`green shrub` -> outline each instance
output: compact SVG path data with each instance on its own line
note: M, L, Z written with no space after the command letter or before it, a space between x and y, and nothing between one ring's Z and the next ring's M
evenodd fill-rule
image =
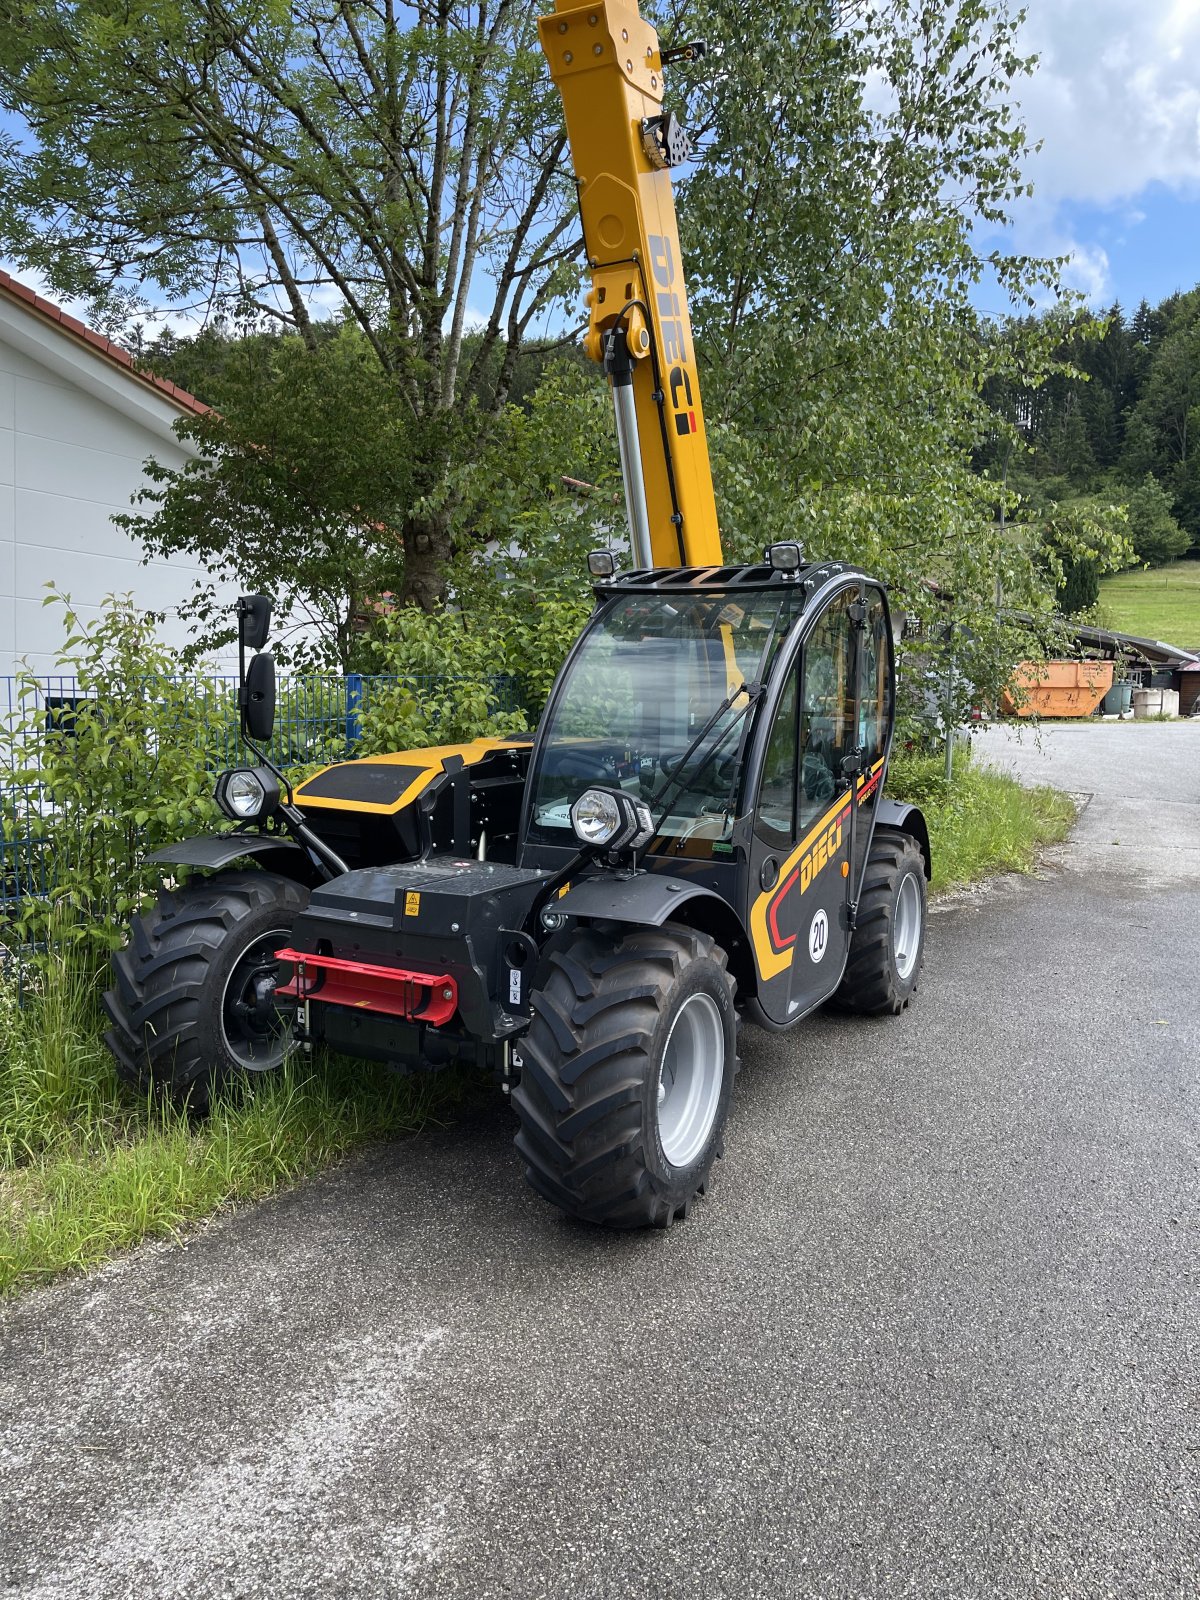
M427 614L406 606L382 617L372 648L374 673L396 680L391 684L374 684L362 714L362 755L468 741L479 737L503 737L529 730L540 715L558 672L591 608L584 600L558 597L505 612L482 607L469 614L448 610ZM514 681L519 686L521 705L514 709L504 705Z
M362 710L360 753L365 755L469 741L481 737L499 737L526 730L524 712L503 709L505 667L502 641L494 627L469 628L460 613L447 611L429 614L407 606L383 617L374 647L377 673L395 680L392 684L372 684L370 696Z
M71 611L69 598L52 593L47 602L65 604L68 636L58 658L60 670L75 677L78 697L74 707L50 715L38 704L38 681L27 673L18 680L21 713L15 726L5 730L0 760L0 793L7 794L5 829L43 855L52 869L49 894L25 900L19 926L24 939L43 943L52 927L60 938L110 949L123 942L130 913L152 893L159 875L143 866L146 853L217 821L206 749L214 709L210 687L177 674L175 660L157 639L152 619L135 608L130 597L109 596L97 621L88 627ZM12 797L19 792L28 798L18 813Z
M1088 610L1098 603L1100 575L1096 560L1089 556L1083 556L1065 563L1062 581L1058 592L1060 605L1065 615L1074 615Z

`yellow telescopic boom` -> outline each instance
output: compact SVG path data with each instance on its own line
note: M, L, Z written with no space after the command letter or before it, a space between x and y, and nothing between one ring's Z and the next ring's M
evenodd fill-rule
M555 13L539 20L540 39L564 105L591 276L587 354L604 365L612 383L634 557L639 567L716 566L723 560L669 168L688 158L687 140L674 115L663 113L663 61L656 30L639 15L637 0L602 0L588 6L557 0Z

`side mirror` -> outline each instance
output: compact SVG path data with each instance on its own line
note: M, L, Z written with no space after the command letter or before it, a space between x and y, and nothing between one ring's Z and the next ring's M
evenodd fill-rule
M276 703L276 676L274 658L268 654L255 655L249 665L241 698L242 729L244 736L258 743L267 743L271 738L274 726Z
M264 647L268 639L273 603L270 597L262 595L240 597L237 603L241 644L245 648L257 651Z

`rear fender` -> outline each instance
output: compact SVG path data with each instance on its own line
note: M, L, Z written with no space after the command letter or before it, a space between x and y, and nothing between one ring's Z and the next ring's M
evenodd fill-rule
M887 827L910 835L920 847L924 862L926 880L932 879L932 856L927 821L918 807L884 797L879 803L875 827Z

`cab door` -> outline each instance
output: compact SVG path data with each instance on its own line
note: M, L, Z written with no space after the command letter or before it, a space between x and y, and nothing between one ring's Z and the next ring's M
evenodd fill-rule
M860 597L856 587L836 594L813 624L778 703L766 749L756 808L752 865L758 891L751 907L751 929L764 1009L773 1021L786 1022L820 1004L838 987L849 945L847 906L853 845L858 754Z

